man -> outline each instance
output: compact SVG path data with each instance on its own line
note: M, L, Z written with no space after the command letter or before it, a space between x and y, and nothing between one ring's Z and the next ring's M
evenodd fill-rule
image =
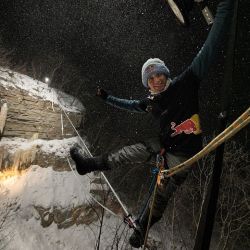
M198 92L200 82L205 76L208 70L209 66L213 63L218 50L218 47L230 24L230 20L233 12L233 0L222 0L218 7L214 23L202 48L194 59L189 67L181 74L172 80L170 77L170 71L162 60L156 58L152 58L146 61L142 68L142 82L144 86L149 89L150 93L148 97L142 100L131 100L121 99L110 95L102 89L98 89L97 95L105 100L105 102L116 107L132 112L151 113L155 121L157 137L148 141L125 147L115 153L91 158L84 158L81 154L78 147L71 148L71 157L75 161L77 170L79 174L85 174L92 171L101 170L108 170L114 168L119 165L136 161L148 161L158 153L161 149L165 150L166 167L171 168L183 162L201 150L202 144L201 131L199 117ZM186 178L188 171L187 170L167 179L163 179L157 190L155 201L152 211L152 215L151 226L155 223L160 220L170 198L177 188ZM149 214L149 209L147 207L138 222L138 227L134 232L130 238L130 244L134 247L138 248L143 245L145 233L147 226Z

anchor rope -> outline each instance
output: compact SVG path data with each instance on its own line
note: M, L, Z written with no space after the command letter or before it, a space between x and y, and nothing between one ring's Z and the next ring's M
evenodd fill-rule
M165 173L164 177L169 177L174 175L181 171L185 170L186 169L192 165L192 164L200 159L204 156L209 153L215 149L220 145L229 139L246 126L250 123L250 107L241 115L228 127L221 133L211 141L211 142L195 155L186 161L170 169L165 170L161 171L161 173Z
M250 108L249 108L239 117L227 128L215 138L203 149L198 153L197 154L186 161L170 169L159 171L158 176L161 174L164 174L164 177L169 177L174 175L184 170L189 167L195 162L197 161L204 156L209 153L234 135L250 123ZM157 191L158 184L157 181L154 187L154 191L150 208L150 211L149 218L145 235L143 247L143 250L146 248L148 235L152 216L152 212L155 200L156 193Z
M64 139L64 125L62 112L64 112L65 115L69 121L71 125L77 134L83 144L86 147L86 151L91 155L91 154L87 147L85 143L82 139L80 135L76 129L74 125L62 106L58 97L58 93L55 92L53 88L51 89L52 95L52 102L51 100L52 109L55 113L54 104L54 100L55 96L57 97L57 101L59 106L61 110L61 114L60 118L61 124L61 132ZM120 216L112 211L97 200L94 196L89 193L90 198L91 198L99 205L108 212L114 216L119 218L122 219L121 216ZM83 188L82 183L79 179L80 178L76 175L75 171L72 166L68 157L66 157L68 164L76 179L79 183L82 188ZM87 176L90 178L87 174L86 176Z
M60 102L58 98L57 97L59 106L71 125L73 129L76 133L81 142L85 149L88 155L88 156L93 157L85 142L84 141L75 127L73 123L63 107ZM119 197L103 172L101 172L101 174L107 184L114 195L121 206L127 217L129 214L126 208L121 201ZM90 194L90 197L98 204L104 209L108 212L115 216L120 218L122 217L112 211L101 203L94 197ZM72 166L68 157L67 156L67 161L69 166L73 173L76 179L81 183L78 176L76 175L74 170ZM64 130L63 119L61 115L61 126L62 134L63 136Z
M112 186L103 172L101 172L101 174L107 184L114 195L121 206L123 210L127 217L129 214L125 206L121 201L119 197ZM69 121L74 130L77 134L81 141L87 152L90 157L94 157L93 156L89 150L86 144L81 137L71 120L66 112L60 104L60 106L65 115Z

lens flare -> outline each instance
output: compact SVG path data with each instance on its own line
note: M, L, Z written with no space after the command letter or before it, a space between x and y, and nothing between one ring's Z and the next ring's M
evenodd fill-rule
M17 177L22 175L22 173L26 170L18 170L14 168L12 168L7 170L1 171L0 172L0 182L8 179Z

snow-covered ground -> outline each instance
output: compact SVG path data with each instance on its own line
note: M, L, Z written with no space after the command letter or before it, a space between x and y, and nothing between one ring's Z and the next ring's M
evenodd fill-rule
M76 179L72 172L54 172L51 167L46 168L42 168L38 166L31 166L29 169L20 175L1 180L0 187L1 211L2 219L6 214L7 218L2 226L1 231L2 238L0 246L6 243L5 249L21 250L42 249L95 249L96 239L99 229L98 222L88 225L74 225L65 229L60 229L54 222L49 227L43 228L40 223L40 217L34 206L41 206L46 208L60 207L63 209L75 207L86 203L90 201L89 190L89 180L87 176L80 177ZM107 216L104 221L104 230L102 236L101 249L109 249L112 244L113 237L115 233L116 225L120 224L120 221L113 217Z
M74 225L65 229L60 229L54 222L49 227L43 228L40 223L40 217L34 206L39 206L47 208L59 207L63 209L67 209L88 203L90 199L89 192L89 180L87 176L80 177L76 178L72 172L54 172L51 167L43 168L33 165L26 171L19 175L2 180L0 184L0 202L1 217L7 216L6 220L3 224L0 232L1 238L0 248L6 243L5 249L21 250L46 249L95 249L96 238L99 230L98 222L88 225ZM104 227L100 249L107 249L111 246L116 226L121 222L114 217L106 216L104 222Z
M43 249L54 250L63 249L67 250L72 249L84 249L88 250L95 249L96 242L99 232L99 219L95 220L89 225L82 223L78 225L74 224L65 228L61 228L54 221L48 226L44 228L41 224L41 216L36 207L41 207L52 212L53 208L61 209L63 211L69 211L77 207L92 204L96 205L90 196L90 180L88 176L80 176L70 171L55 172L52 165L45 168L35 165L31 165L27 170L20 172L13 172L8 177L8 171L0 176L0 249L13 250L26 250ZM29 77L0 67L0 84L6 88L19 88L29 92L29 95L44 99L60 105L67 111L76 112L83 110L84 108L80 102L75 98L59 91L51 88L47 84L35 80ZM21 138L3 138L0 143L0 146L7 148L9 153L13 154L20 149L24 150L30 148L35 145L46 154L58 156L67 162L67 156L69 156L69 148L77 141L76 137L60 140L28 140ZM116 234L125 228L121 220L106 213L102 232L100 249L110 249L114 241ZM120 240L119 249L124 249L125 244L123 240Z
M74 145L76 143L80 143L77 137L66 138L61 140L56 139L52 140L45 140L41 139L31 140L15 137L17 138L3 138L0 142L0 147L4 146L8 149L9 153L13 154L18 150L26 150L32 147L32 146L36 146L38 147L40 151L44 152L46 154L52 154L59 157L65 157L69 155L69 151L70 147Z

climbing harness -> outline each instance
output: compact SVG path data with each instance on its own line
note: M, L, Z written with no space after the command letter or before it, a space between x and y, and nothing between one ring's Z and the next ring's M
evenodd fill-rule
M165 149L164 148L162 149L161 150L159 154L157 154L156 161L156 167L158 168L159 172L157 178L157 182L158 186L161 185L161 180L163 177L162 173L161 173L165 168L165 164L166 166L164 157L165 153Z

